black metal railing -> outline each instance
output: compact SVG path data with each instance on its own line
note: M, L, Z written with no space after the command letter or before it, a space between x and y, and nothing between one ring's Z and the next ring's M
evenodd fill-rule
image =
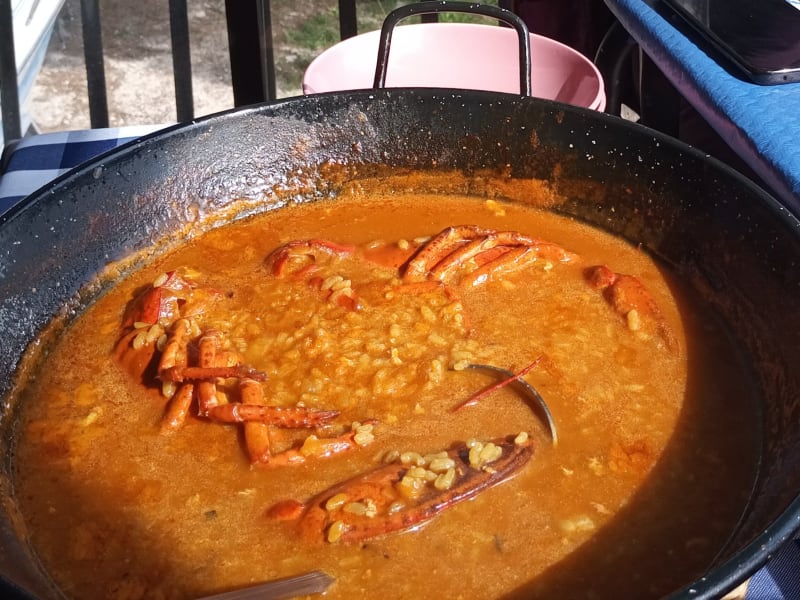
M5 140L15 139L21 136L21 119L18 92L14 43L11 0L0 0L0 104L2 108L3 133Z
M271 9L269 0L244 1L240 0L226 0L226 11L235 107L275 99L276 95L276 83L275 64L272 40ZM358 34L356 0L338 0L339 32L341 41ZM513 10L513 0L499 0L497 5L508 10ZM422 22L435 22L438 16L434 14L422 15Z
M276 78L272 30L272 14L269 0L225 0L234 107L276 99ZM109 116L101 22L100 0L81 0L81 15L90 122L92 128L109 127ZM178 122L190 121L194 116L192 77L187 0L169 0L169 13L176 112ZM3 116L3 132L6 143L18 138L26 132L20 131L20 111L14 50L11 0L0 0L0 100ZM338 0L339 30L341 40L358 34L356 0ZM497 3L510 11L513 7L513 0L501 0ZM423 21L436 21L436 14L423 16Z

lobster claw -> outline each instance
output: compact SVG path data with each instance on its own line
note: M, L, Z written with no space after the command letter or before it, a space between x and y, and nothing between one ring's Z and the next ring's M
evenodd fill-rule
M668 350L676 354L680 353L680 345L676 336L668 324L654 298L640 280L634 276L615 272L605 265L595 265L584 270L584 277L592 288L601 291L606 301L625 321L630 330L645 337L656 336L660 338Z
M298 519L297 525L301 536L310 541L337 543L355 543L391 533L418 528L449 508L509 479L527 463L533 452L532 445L524 433L514 439L464 443L413 464L397 460L327 489L305 504L293 501L284 501L272 507L268 514L277 519Z
M122 328L132 327L137 323L155 324L162 320L173 321L178 317L180 303L191 294L194 284L177 270L173 270L162 274L154 283L139 294L129 306L123 319Z
M141 332L135 329L122 336L118 341L114 349L114 357L125 372L136 378L139 382L145 385L152 385L157 372L158 362L156 355L156 346L152 344L141 345L138 350L133 350L133 341Z
M114 356L125 371L143 382L155 382L158 366L156 341L167 331L161 324L173 322L179 315L179 307L191 293L194 286L192 281L177 271L173 270L162 274L154 283L143 290L129 304L123 317L122 326L122 333L114 348Z

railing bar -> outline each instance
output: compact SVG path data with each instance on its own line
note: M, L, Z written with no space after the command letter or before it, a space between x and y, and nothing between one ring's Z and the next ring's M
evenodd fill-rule
M356 5L355 0L339 0L338 4L340 31L340 38L343 40L357 35L357 22Z
M101 25L98 0L81 0L81 14L86 72L91 128L101 128L109 126L109 118L103 52Z
M186 0L169 0L169 11L174 80L175 88L176 112L178 122L184 122L192 120L194 115L192 75L189 28L187 5Z
M6 144L21 137L21 118L14 44L11 0L0 0L0 103L2 107L2 119L4 142Z
M258 8L255 0L225 0L225 6L234 104L237 107L262 102L266 99L262 72L263 68L260 56L259 27L257 23L258 17Z
M276 77L274 61L274 49L272 31L271 9L270 0L258 0L257 7L257 12L259 28L259 53L262 79L265 87L265 100L271 100L276 98Z

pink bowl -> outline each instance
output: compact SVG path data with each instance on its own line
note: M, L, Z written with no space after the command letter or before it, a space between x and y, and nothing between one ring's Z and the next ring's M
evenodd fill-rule
M395 27L387 71L386 87L434 87L483 90L519 94L518 40L516 32L510 28L488 25L445 23L407 25ZM530 33L532 95L601 111L605 108L605 96L602 76L592 62L575 50L554 40ZM371 31L345 40L324 51L308 66L303 79L304 94L371 88L375 73L380 31Z

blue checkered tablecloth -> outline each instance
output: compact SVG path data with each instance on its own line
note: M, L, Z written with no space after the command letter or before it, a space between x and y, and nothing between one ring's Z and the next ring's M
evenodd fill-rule
M164 125L101 129L44 134L22 139L4 153L0 178L0 215L26 196L68 170L95 156L164 127ZM744 592L733 594L731 600L800 600L800 538L790 542L763 568L750 579Z
M11 144L5 149L0 166L0 216L23 198L55 178L93 157L117 147L127 142L161 129L165 125L147 125L58 132L36 135L24 138Z

